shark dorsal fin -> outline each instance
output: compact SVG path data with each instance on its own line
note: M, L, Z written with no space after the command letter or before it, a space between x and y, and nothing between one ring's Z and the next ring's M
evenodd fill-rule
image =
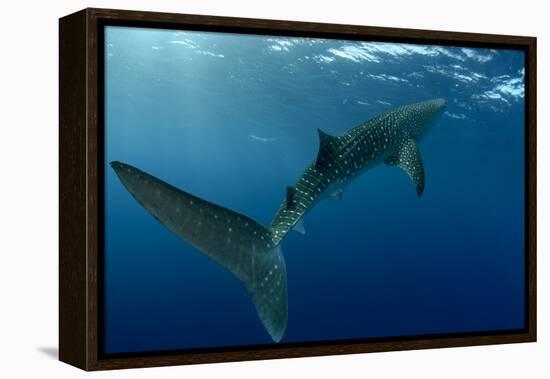
M286 208L292 208L292 207L294 203L294 196L296 191L295 187L289 186L287 187L286 198Z
M324 162L324 157L325 157L335 151L336 145L337 137L328 134L324 132L320 129L318 129L319 139L319 149L317 157L315 163L316 168L322 167Z

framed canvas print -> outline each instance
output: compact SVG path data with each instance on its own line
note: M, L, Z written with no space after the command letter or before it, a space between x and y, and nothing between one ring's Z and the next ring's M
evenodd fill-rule
M87 9L60 19L60 360L90 370L536 341L535 200L536 38L97 9Z

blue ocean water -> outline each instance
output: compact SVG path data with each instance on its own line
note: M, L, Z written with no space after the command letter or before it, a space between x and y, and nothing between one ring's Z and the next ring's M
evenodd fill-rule
M281 343L517 329L524 327L524 56L522 51L380 43L116 27L105 28L105 142L104 351L108 353L272 344L244 287L232 274L171 233L134 200L108 165L113 159L131 164L187 192L269 224L286 193L316 156L318 145L317 128L336 136L376 115L406 104L443 96L447 101L446 111L420 145L426 173L426 190L420 199L405 172L382 164L361 176L346 189L342 199L320 202L304 219L306 235L291 232L282 243L288 274L289 325Z

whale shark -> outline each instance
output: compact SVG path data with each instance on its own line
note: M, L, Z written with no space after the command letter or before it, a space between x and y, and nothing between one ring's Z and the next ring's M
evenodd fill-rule
M288 187L284 198L271 224L264 226L243 214L220 206L179 189L154 176L126 163L114 161L110 164L122 184L139 204L163 225L177 236L228 270L243 283L255 306L259 319L274 342L279 342L285 334L288 318L287 278L285 261L281 248L281 241L291 229L302 231L301 221L304 215L321 200L332 195L341 198L344 188L361 174L380 163L400 167L408 174L416 186L417 195L421 196L424 190L424 171L418 143L432 127L437 116L445 106L444 99L436 99L401 107L373 118L339 136L332 136L319 130L319 149L316 159L305 171L294 186Z

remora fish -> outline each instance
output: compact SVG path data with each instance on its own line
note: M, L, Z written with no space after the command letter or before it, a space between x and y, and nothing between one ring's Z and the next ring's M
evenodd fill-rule
M261 321L273 340L278 343L285 333L288 315L286 268L280 245L281 240L324 195L335 190L340 196L343 188L364 171L382 162L403 168L416 184L418 196L422 194L424 186L424 174L422 162L416 142L427 133L435 115L446 105L443 99L437 99L402 107L374 118L338 137L333 137L319 130L320 146L317 159L304 173L296 185L288 188L286 196L270 227L263 226L246 216L214 204L178 189L163 181L130 165L115 161L111 165L121 182L131 194L153 217L179 237L227 269L243 282L251 297Z

